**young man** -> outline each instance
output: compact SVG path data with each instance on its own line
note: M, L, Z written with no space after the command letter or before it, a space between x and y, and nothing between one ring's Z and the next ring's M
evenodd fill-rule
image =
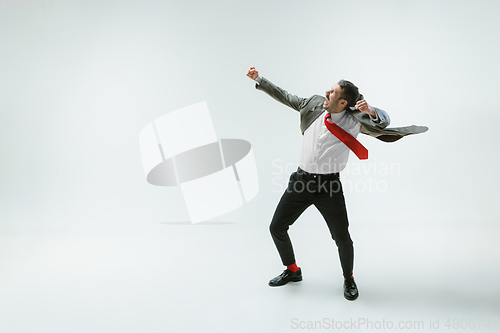
M250 67L246 76L256 81L256 88L265 92L278 101L294 109L300 113L303 140L298 170L292 174L287 188L278 204L270 225L270 231L282 261L286 268L283 273L269 281L270 286L282 286L289 282L302 280L302 272L296 263L292 245L288 233L289 228L310 205L315 205L325 219L333 239L337 246L344 277L344 295L347 300L355 300L359 294L353 276L354 248L348 229L348 218L339 175L346 165L350 149L358 150L351 145L353 141L359 144L355 138L362 129L367 135L369 131L390 135L382 131L390 122L389 116L382 110L372 107L363 99L355 85L348 81L342 80L332 86L324 96L315 95L309 98L301 98L290 94L259 75L255 67ZM339 125L341 134L331 127ZM411 133L398 134L405 135Z

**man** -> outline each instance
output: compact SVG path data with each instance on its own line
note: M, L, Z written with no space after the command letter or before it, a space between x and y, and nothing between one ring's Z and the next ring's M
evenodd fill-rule
M255 67L250 67L246 76L256 81L256 88L265 92L278 101L300 112L301 127L303 138L299 167L290 177L289 183L276 209L270 225L270 231L282 261L286 268L283 273L269 281L270 286L280 286L302 280L302 272L296 263L292 245L288 233L289 228L310 205L315 205L325 219L333 239L337 246L344 278L344 297L348 300L355 300L359 294L353 275L354 252L353 243L349 235L347 213L339 175L346 165L350 149L357 153L364 149L367 158L367 151L355 138L361 132L378 138L383 141L390 142L395 141L405 135L425 132L427 128L423 126L412 126L400 128L385 129L391 121L385 111L371 106L363 99L355 85L348 81L342 80L332 86L324 96L315 95L309 98L300 98L285 91L259 75Z

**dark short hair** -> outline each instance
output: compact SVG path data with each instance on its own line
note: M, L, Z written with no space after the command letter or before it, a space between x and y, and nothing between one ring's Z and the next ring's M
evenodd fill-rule
M354 107L357 101L360 97L359 91L358 87L353 84L352 82L345 80L339 80L338 85L342 88L341 93L341 98L346 100L347 104L344 110L350 107Z

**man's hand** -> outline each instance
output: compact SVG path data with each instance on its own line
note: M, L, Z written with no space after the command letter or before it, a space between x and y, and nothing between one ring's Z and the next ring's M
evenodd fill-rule
M255 68L255 67L251 66L249 70L248 70L246 75L253 80L254 80L258 77L259 73L258 72Z
M376 117L376 113L374 108L367 103L366 100L361 100L356 103L355 108L364 113L371 115L372 117Z

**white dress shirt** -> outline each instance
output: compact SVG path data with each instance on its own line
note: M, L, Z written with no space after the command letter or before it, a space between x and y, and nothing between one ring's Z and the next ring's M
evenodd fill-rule
M345 167L348 160L350 149L334 135L329 131L324 122L327 111L325 110L304 132L299 164L300 168L309 173L325 174L341 172ZM354 137L357 137L361 124L351 114L344 110L340 113L332 113L330 121L335 123Z
M345 167L348 160L350 149L334 135L329 131L324 122L327 111L325 110L304 132L299 164L300 168L309 173L326 174L341 172ZM351 135L356 138L359 133L361 125L357 119L345 110L339 113L331 113L330 121L335 123ZM259 85L263 78L259 75L255 80ZM378 122L378 116L374 117L370 116L373 121Z

